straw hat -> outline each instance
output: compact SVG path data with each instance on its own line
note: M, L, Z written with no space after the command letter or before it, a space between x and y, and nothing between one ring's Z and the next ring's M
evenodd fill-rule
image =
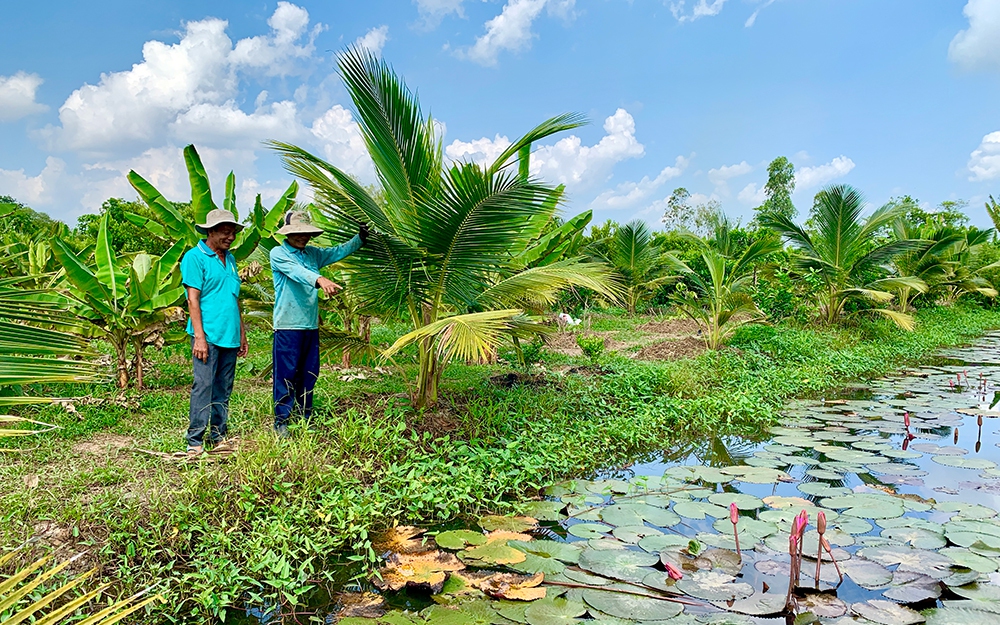
M304 211L293 211L286 212L284 219L284 224L276 233L280 235L299 234L305 234L313 236L317 236L324 233L323 229L313 225L309 214Z
M231 224L235 226L237 233L245 227L238 222L230 211L223 209L214 209L207 213L205 224L196 224L196 229L202 234L207 234L210 229L222 224Z

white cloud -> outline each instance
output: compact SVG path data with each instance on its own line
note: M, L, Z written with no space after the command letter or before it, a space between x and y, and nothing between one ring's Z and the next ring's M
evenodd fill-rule
M969 28L958 33L951 42L949 48L949 59L967 67L1000 67L1000 4L995 0L969 0L962 11L969 20Z
M276 105L254 114L257 120L241 119L232 100L238 95L239 72L254 71L265 76L282 76L295 73L295 63L311 57L314 47L312 41L322 26L318 24L310 33L308 12L287 2L280 2L268 22L271 34L239 40L234 47L226 32L227 22L212 18L187 23L178 44L147 41L143 47L143 60L125 71L103 74L97 85L86 84L72 93L59 110L60 126L47 128L42 132L53 148L111 156L165 141L169 130L174 132L199 119L223 119L230 131L239 126L252 133L274 121ZM255 135L247 139L261 140L268 137Z
M758 189L756 183L749 183L737 194L737 199L743 203L755 206L759 206L763 204L767 198L764 187L762 186Z
M468 142L455 140L445 148L445 156L452 161L459 161L472 162L482 165L492 163L510 146L511 142L508 137L497 134L493 140L485 137Z
M302 134L302 128L297 119L297 108L294 102L284 101L260 107L249 115L237 107L234 101L231 100L221 105L206 103L197 104L181 114L169 125L170 134L179 144L194 143L200 145L256 148L263 138L293 142Z
M385 44L388 39L388 25L383 25L371 29L364 35L358 38L355 42L355 46L367 49L377 56L380 56Z
M855 163L848 157L842 155L835 158L829 163L812 167L800 168L795 174L796 191L807 189L823 185L833 180L844 176L855 168Z
M620 209L635 206L645 200L670 180L679 177L686 169L690 162L691 157L677 156L674 165L665 167L654 179L646 176L637 182L627 182L619 184L614 190L607 190L598 195L591 203L590 207L596 209L604 208L609 209Z
M36 102L36 95L38 87L43 83L43 79L38 75L20 71L10 76L0 76L0 122L13 121L34 114L42 112L48 109L46 105Z
M423 26L430 28L434 28L439 24L443 17L453 13L460 17L464 17L463 6L463 0L415 0L420 15L423 19Z
M969 179L973 181L982 181L995 179L1000 177L1000 131L996 131L986 135L978 148L971 153L968 168L972 174Z
M690 13L685 13L685 0L680 0L670 3L670 9L674 17L681 23L693 21L702 17L711 17L719 14L722 10L726 0L698 0Z
M365 181L374 180L374 170L363 139L350 111L338 104L332 107L312 123L311 133L322 149L326 160L347 172L358 176Z
M44 204L52 200L65 174L65 162L60 159L51 156L46 159L46 165L37 176L28 176L23 168L18 170L8 170L0 169L0 195L8 195L16 198L30 205Z
M729 179L742 176L752 172L754 168L745 161L743 161L737 164L710 169L707 175L708 179L718 188L723 192L728 190L727 183Z
M749 28L753 26L760 12L765 8L769 6L775 2L775 0L766 0L764 3L757 7L751 15L744 24L745 28Z
M574 135L561 139L553 145L540 147L532 155L531 172L545 180L584 188L603 183L608 177L614 165L623 160L640 157L644 154L644 146L635 138L635 123L633 117L624 109L620 108L606 119L603 126L606 135L594 146L583 146L580 138Z
M549 14L568 19L572 18L576 0L508 0L500 14L485 23L486 32L469 48L460 51L459 55L486 66L496 65L498 54L503 51L518 51L529 47L534 36L530 28L534 21L547 6Z
M314 41L316 36L326 28L323 24L316 24L310 32L309 27L309 14L305 9L282 0L267 22L272 32L268 35L251 37L238 41L230 55L230 61L236 67L247 67L261 69L269 76L279 76L295 73L296 69L295 61L310 58L315 50ZM300 40L308 34L307 40L300 45Z

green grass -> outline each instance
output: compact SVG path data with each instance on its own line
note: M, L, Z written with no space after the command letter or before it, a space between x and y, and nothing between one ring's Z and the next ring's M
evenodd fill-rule
M150 356L157 366L147 379L151 387L118 406L113 389L81 387L59 391L94 396L99 403L78 405L76 415L53 405L24 412L61 428L35 440L20 439L21 451L0 456L0 544L9 548L58 527L63 551L89 550L105 576L130 589L160 583L170 599L151 618L200 623L249 597L294 602L337 571L327 564L344 555L365 560L374 558L369 533L392 523L433 523L490 510L507 511L554 479L621 465L695 435L735 433L751 436L772 422L787 397L827 390L920 360L939 346L960 344L1000 324L1000 313L972 307L921 310L918 331L906 334L883 322L868 321L843 329L749 326L736 333L728 350L683 361L647 364L609 353L600 359L604 375L547 374L545 385L504 388L490 383L489 376L510 370L504 366L451 366L445 374L442 403L433 411L418 416L406 408L404 381L392 372L363 381L341 382L334 371L324 370L317 392L317 414L312 429L296 428L292 440L279 441L270 434L270 386L250 376L268 363L270 342L266 333L251 333L251 357L240 365L231 410L231 428L241 437L241 451L225 463L185 466L135 450L171 452L182 450L190 380L187 345L173 346ZM626 333L649 318L595 317L592 327ZM103 440L121 445L109 453L93 446ZM553 355L546 364L587 361ZM37 474L40 486L28 490L24 478ZM382 341L391 341L396 332L381 328Z

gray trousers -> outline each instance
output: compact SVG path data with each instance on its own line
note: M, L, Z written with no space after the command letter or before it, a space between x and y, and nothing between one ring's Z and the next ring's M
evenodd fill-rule
M215 442L227 436L228 407L234 380L238 348L224 348L209 344L207 358L204 362L192 356L193 368L193 384L191 393L187 442L189 446L202 446L206 431L211 426L207 442Z

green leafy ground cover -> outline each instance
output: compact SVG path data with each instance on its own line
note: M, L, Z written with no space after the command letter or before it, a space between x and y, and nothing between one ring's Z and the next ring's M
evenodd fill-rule
M96 403L77 402L72 412L55 406L27 413L62 427L0 458L0 543L9 549L31 538L67 550L88 550L91 561L104 565L103 574L133 588L161 582L171 599L157 616L200 623L249 597L296 603L336 573L328 564L339 556L370 560L376 556L368 532L393 523L428 523L486 511L510 512L540 487L563 478L630 462L706 432L752 434L770 424L787 397L827 390L919 360L938 346L960 344L1000 324L1000 314L970 306L921 311L916 333L902 333L884 321L843 329L752 326L741 329L728 350L673 362L638 362L610 351L601 357L600 369L584 367L577 373L555 373L561 365L586 365L585 359L546 354L542 383L509 387L489 382L489 376L510 371L503 366L452 367L445 375L442 406L418 416L407 409L399 377L369 372L369 379L342 382L335 371L326 371L318 387L319 410L312 429L300 429L291 441L279 441L270 436L270 386L252 377L267 361L269 336L253 333L253 356L240 366L231 422L241 441L238 452L227 458L187 466L155 454L181 450L190 373L184 345L154 355L147 381L153 387L117 405L107 387L64 389L65 394L92 395ZM591 328L617 331L617 339L640 335L634 328L646 320L594 319Z

